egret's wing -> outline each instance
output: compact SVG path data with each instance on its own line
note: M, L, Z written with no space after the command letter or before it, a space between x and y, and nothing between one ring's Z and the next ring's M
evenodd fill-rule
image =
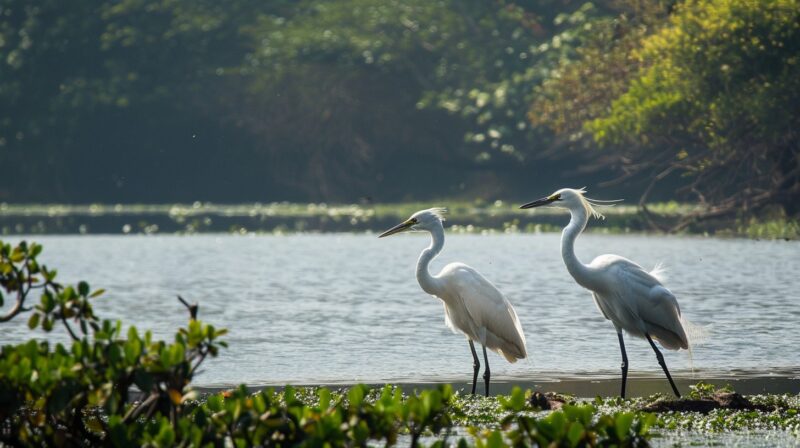
M508 360L512 362L527 356L525 337L517 315L512 305L493 284L479 273L468 266L460 264L447 266L441 275L440 279L444 280L454 296L459 298L470 319L475 325L479 341L488 348L497 351ZM454 316L447 315L449 319L453 320Z
M616 326L621 327L634 334L644 337L640 332L645 330L638 328L638 315L636 297L649 289L642 286L642 280L635 276L631 277L630 272L637 272L643 270L636 263L616 255L607 254L596 257L590 264L590 268L600 274L604 287L593 292L596 305L607 319L612 321Z
M614 272L618 280L615 285L619 301L629 308L643 321L645 326L643 330L659 341L665 348L676 350L680 348L688 348L688 342L680 318L680 310L677 300L673 294L660 283L658 279L638 265L627 260L615 263Z
M665 348L675 350L682 349L688 349L689 345L681 317L680 309L676 297L666 288L660 285L651 289L648 298L648 302L649 306L640 307L640 314L647 324L650 330L650 334L657 338Z

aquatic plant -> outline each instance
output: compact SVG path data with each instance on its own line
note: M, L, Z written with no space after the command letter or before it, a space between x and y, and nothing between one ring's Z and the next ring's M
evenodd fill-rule
M649 429L657 420L653 414L632 412L616 412L612 414L598 414L596 408L589 404L565 404L558 410L551 412L544 417L530 414L531 391L524 392L516 386L509 397L498 397L499 402L509 414L500 420L501 430L478 430L472 427L470 432L476 439L476 446L490 448L505 446L532 446L585 447L610 446L647 447L651 436Z

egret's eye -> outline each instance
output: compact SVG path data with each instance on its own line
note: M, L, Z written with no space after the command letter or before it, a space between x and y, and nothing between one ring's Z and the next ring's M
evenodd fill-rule
M553 194L550 199L554 201L558 201L562 200L561 198L561 194Z
M409 221L414 224L417 224L418 222L417 218L411 218Z

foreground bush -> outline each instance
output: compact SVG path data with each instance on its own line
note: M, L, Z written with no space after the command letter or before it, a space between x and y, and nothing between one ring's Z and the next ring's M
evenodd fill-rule
M50 331L62 328L72 341L67 346L34 340L0 348L0 445L49 446L326 446L365 446L379 442L389 447L401 443L419 446L425 436L434 436L433 446L445 446L453 428L453 417L462 414L450 385L405 397L400 390L387 386L378 392L359 384L345 393L334 393L322 387L311 394L288 387L282 392L269 390L251 394L245 387L201 398L189 387L196 371L206 358L216 356L225 343L217 340L227 332L197 320L198 306L180 299L189 310L189 324L177 332L172 343L153 339L152 334L130 327L124 332L122 323L99 319L93 312L92 301L101 296L104 290L92 290L85 281L69 287L56 282L56 272L37 262L42 246L23 242L15 247L0 241L0 298L0 307L7 296L14 302L0 319L4 323L27 312L29 328ZM483 432L471 428L477 446L646 446L649 421L627 413L597 417L592 406L568 406L543 418L535 416L522 391L516 388L510 397L501 399L503 412L509 415L499 423L503 431ZM40 300L32 308L26 305L35 290ZM131 401L131 391L135 391L139 401Z

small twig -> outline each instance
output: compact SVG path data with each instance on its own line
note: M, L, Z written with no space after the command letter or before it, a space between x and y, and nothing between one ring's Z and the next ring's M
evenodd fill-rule
M158 399L159 395L156 393L152 393L145 401L141 402L138 406L131 408L128 412L123 418L123 422L129 422L136 419L143 411L146 407Z
M17 296L15 305L4 315L0 317L0 322L5 322L10 320L23 311L27 311L23 307L25 301L27 297L27 293L24 290L24 283L22 280L22 274L9 259L9 265L13 271L14 279L17 284Z
M190 319L192 320L196 320L199 307L199 304L196 303L190 304L179 295L177 297L180 302L187 308L190 314Z
M67 329L70 335L74 341L79 341L80 339L74 332L69 324L63 314L62 313L61 318L61 319L63 323Z
M189 372L189 376L192 376L202 363L208 354L208 350L205 350L200 352L200 357L197 362L191 369Z
M27 311L31 308L25 308L22 306L24 299L21 300L18 298L14 306L4 315L0 317L0 322L5 322L10 320L14 318L19 312Z
M658 182L662 180L672 172L676 167L671 166L660 173L653 178L641 196L638 204L643 212L646 219L650 226L664 232L666 229L656 222L653 215L647 206L646 201L649 195L656 184Z

